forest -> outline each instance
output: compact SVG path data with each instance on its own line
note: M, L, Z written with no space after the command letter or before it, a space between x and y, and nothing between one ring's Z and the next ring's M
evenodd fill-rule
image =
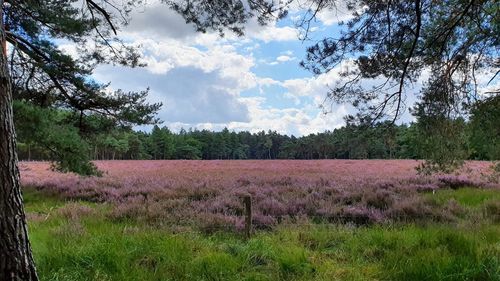
M429 157L429 153L439 149L440 145L434 144L426 151L430 138L421 134L422 127L417 123L396 125L388 121L362 124L347 123L343 127L330 131L298 137L281 134L274 131L261 131L256 133L230 131L226 128L219 132L204 130L182 129L176 134L164 126L155 125L150 132L137 131L125 124L116 123L112 119L96 114L82 117L70 111L48 109L24 102L15 102L15 119L18 130L18 155L21 160L50 160L59 161L69 157L86 155L92 160L204 159L208 160L215 159L425 159ZM500 105L500 96L476 104L480 110L473 110L470 120L459 119L451 120L456 138L451 139L449 144L454 144L455 152L464 154L464 159L483 160L498 160L500 156L499 140L500 117L497 109Z

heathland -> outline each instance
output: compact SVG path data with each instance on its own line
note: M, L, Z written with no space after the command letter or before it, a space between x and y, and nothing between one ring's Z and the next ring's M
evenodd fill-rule
M491 162L469 161L458 173L427 176L418 175L415 168L420 162L413 160L316 160L312 161L286 160L246 160L240 161L97 161L96 165L105 173L102 177L83 177L51 171L48 162L23 162L20 166L30 234L35 258L42 280L500 280L500 186L489 170ZM245 207L242 202L244 196L251 196L253 232L250 238L245 238Z

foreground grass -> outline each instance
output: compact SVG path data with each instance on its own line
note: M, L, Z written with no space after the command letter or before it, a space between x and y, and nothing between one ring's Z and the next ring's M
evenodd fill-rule
M30 217L30 235L39 272L42 280L500 280L500 225L491 219L481 219L482 206L498 200L498 191L461 189L457 192L445 190L431 198L441 205L453 199L464 208L472 210L461 221L455 223L418 225L414 224L361 227L342 225L309 224L284 226L272 231L256 233L251 240L245 241L240 235L224 232L206 235L191 231L174 231L132 222L114 222L106 216L110 206L75 202L65 202L30 191L25 194L26 207Z

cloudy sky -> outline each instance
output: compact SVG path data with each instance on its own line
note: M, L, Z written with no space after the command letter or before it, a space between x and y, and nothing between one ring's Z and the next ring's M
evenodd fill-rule
M230 34L222 39L217 34L199 34L179 16L161 4L151 4L134 13L130 25L121 31L120 36L126 40L140 45L147 67L133 69L109 66L99 67L94 77L101 82L111 82L111 87L127 90L143 90L150 87L149 101L164 103L158 117L175 132L181 128L191 128L219 130L225 127L235 131L246 130L254 132L262 130L272 130L297 136L330 130L343 125L343 116L352 111L349 106L343 105L334 106L329 114L324 115L319 106L323 101L329 85L333 85L338 78L339 68L321 76L315 76L300 67L299 63L305 56L305 49L317 40L327 36L335 36L339 31L338 22L349 16L343 12L326 11L320 14L312 29L310 41L299 40L299 31L295 26L297 14L292 12L285 20L262 28L255 21L247 24L245 37L238 37Z

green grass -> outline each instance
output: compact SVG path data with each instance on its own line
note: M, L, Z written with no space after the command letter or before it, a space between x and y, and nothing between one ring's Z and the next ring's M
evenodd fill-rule
M496 189L487 189L467 188L455 189L457 190L449 189L438 190L435 194L429 193L427 196L438 203L441 204L453 199L465 207L477 207L481 206L484 202L489 201L500 201L500 191Z
M42 280L240 280L500 280L500 225L488 220L480 221L463 221L452 224L403 225L360 227L319 224L282 226L275 230L257 233L248 241L237 234L224 232L207 235L192 231L175 233L170 230L129 222L113 222L106 216L108 206L78 202L65 202L33 192L27 192L25 196L26 208L30 214L43 214L30 219L30 236L39 273ZM434 194L443 203L452 198L465 206L479 206L497 198L497 194L485 196L482 190L457 190L455 195L447 191Z
M25 208L27 213L44 213L46 214L52 210L62 206L66 203L57 198L52 196L48 196L36 190L32 189L23 189L23 197Z

